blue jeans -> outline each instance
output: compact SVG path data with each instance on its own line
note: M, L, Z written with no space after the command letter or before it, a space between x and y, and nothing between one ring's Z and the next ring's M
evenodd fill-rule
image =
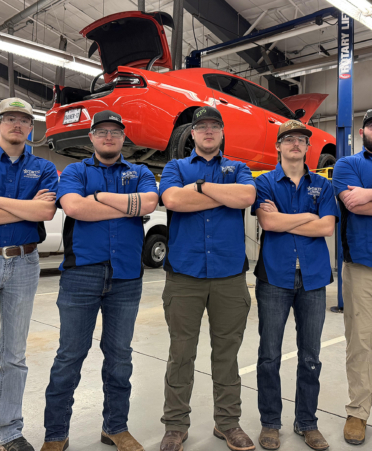
M326 292L325 287L305 292L302 283L301 271L297 269L294 289L286 289L278 287L257 279L256 288L256 296L258 304L260 344L258 354L257 372L258 394L258 405L261 417L262 426L275 429L281 429L281 417L282 407L280 377L279 373L281 362L281 352L284 330L291 307L293 306L297 335L298 361L295 406L295 423L300 431L317 429L317 421L316 412L320 387L319 380L321 365L319 358L322 330L325 318L326 300Z
M61 326L60 335L60 345L51 371L50 382L46 391L46 404L44 424L46 429L45 441L61 441L68 437L74 399L74 392L80 381L82 364L90 349L97 316L100 308L102 312L102 333L100 346L104 356L102 375L104 396L103 415L103 430L108 434L116 434L127 430L127 425L131 388L130 379L132 372L131 343L142 290L142 278L130 280L112 279L113 271L109 262L72 268L63 272L60 281L60 288L57 303L59 309Z
M32 311L34 298L37 288L40 272L38 251L34 249L33 253L7 259L0 256L0 446L22 436L23 423L22 410L22 401L28 369L25 362L26 344Z

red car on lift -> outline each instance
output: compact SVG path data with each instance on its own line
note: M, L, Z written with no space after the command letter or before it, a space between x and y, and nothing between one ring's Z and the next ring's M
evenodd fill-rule
M173 19L164 12L148 13L134 11L114 14L101 19L84 28L80 33L93 42L89 51L89 57L98 49L103 70L104 84L96 88L98 76L92 82L90 91L69 87L55 86L54 105L46 116L47 140L50 148L61 154L77 158L90 157L92 150L88 134L93 114L105 109L113 110L120 114L126 127L126 136L122 152L127 161L146 163L156 172L160 172L169 159L186 157L193 148L190 131L193 111L200 106L208 105L216 107L221 112L225 125L224 153L229 158L245 162L253 170L272 169L278 160L275 145L278 126L289 119L301 119L306 124L327 95L311 94L287 98L282 101L269 91L241 77L222 71L203 68L172 71L164 73L152 71L151 67L171 68L171 58L163 25L173 27ZM306 160L311 169L335 164L335 140L333 136L311 126L313 134ZM296 111L292 111L288 105L295 105Z

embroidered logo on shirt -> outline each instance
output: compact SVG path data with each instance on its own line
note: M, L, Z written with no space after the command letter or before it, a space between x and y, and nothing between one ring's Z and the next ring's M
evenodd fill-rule
M23 172L23 177L25 178L36 179L40 178L41 174L40 175L40 170L32 170L24 169Z
M125 171L127 172L122 172L121 176L122 180L122 185L130 184L129 183L130 180L138 178L137 172L135 171Z
M308 195L315 197L319 197L322 190L322 188L320 187L313 187L309 186L307 189L308 191Z
M224 175L227 175L229 173L234 173L235 169L235 166L221 166L221 170Z

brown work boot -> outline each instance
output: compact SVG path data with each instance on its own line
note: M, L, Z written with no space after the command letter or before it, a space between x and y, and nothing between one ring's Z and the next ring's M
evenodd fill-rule
M280 447L279 430L280 429L275 429L266 427L262 427L261 434L260 432L259 442L261 446L265 449L271 450L275 450L279 448Z
M348 416L344 429L344 438L346 442L350 444L357 445L362 444L365 440L366 421L352 416Z
M43 447L42 445L41 451L65 451L69 446L69 438L64 439L66 440L60 441L52 441L44 442Z
M322 435L318 429L304 431L300 431L297 426L298 425L295 425L294 430L294 432L301 436L304 436L305 440L305 442L308 446L317 451L327 450L326 449L330 446L329 445Z
M234 428L221 432L215 427L213 433L218 439L226 440L228 448L233 451L243 451L254 450L255 447L252 441L249 437L240 427Z
M183 445L181 444L187 440L188 436L188 432L176 431L166 431L166 432L162 440L160 447L160 451L183 451Z
M126 431L116 434L111 435L106 433L102 430L101 437L101 442L108 445L116 445L118 451L144 451L144 449L132 436L128 431Z

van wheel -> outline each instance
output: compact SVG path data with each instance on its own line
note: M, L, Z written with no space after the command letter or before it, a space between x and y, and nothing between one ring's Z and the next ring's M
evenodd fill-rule
M324 153L320 155L317 168L319 169L321 168L332 167L334 166L336 162L336 158L332 155L327 153Z
M153 268L157 268L161 266L165 257L166 251L166 238L164 235L156 234L148 237L145 242L143 254L143 261L145 265Z

